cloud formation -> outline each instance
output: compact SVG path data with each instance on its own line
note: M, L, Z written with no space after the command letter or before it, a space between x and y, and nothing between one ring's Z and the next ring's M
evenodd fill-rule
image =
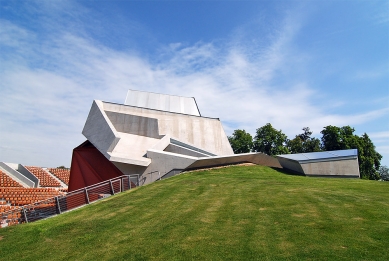
M289 14L285 16L272 35L269 44L258 46L247 45L234 39L224 42L199 42L193 45L174 43L160 47L159 57L148 57L133 50L115 50L76 30L74 26L68 28L51 26L49 33L33 31L27 27L5 20L0 21L1 45L2 51L1 80L0 113L2 120L0 143L0 158L4 161L18 162L29 165L51 166L70 165L70 161L72 149L84 140L81 132L93 99L123 103L128 89L140 90L186 96L195 97L202 115L220 118L228 135L236 128L245 129L253 134L256 129L269 122L277 129L281 129L290 137L300 133L302 128L308 126L317 134L327 125L359 125L389 114L389 107L351 114L343 114L329 113L323 102L319 102L323 94L313 87L300 75L295 75L295 68L305 69L310 65L301 57L308 57L307 53L299 53L292 47L292 43L299 31L302 23ZM45 17L44 21L50 23L50 17Z

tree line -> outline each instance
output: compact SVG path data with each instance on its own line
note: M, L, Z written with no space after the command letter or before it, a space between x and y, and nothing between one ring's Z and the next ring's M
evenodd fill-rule
M358 159L361 178L366 179L376 180L380 179L389 181L388 167L379 165L382 157L375 149L374 144L366 133L360 136L354 134L355 129L349 126L338 127L330 125L323 128L321 132L322 136L320 139L313 137L309 127L304 127L302 133L297 135L291 140L280 130L276 130L269 122L267 124L257 129L254 138L244 130L236 129L228 139L235 154L236 153L261 152L270 155L275 155L295 153L301 153L325 151L352 149L358 149Z

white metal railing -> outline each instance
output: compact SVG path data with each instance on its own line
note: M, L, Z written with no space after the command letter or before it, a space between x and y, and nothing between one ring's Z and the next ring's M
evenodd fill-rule
M83 188L73 191L63 195L15 208L6 212L0 213L0 223L1 227L5 227L18 224L31 222L42 219L69 211L73 209L78 208L99 200L110 196L133 188L139 186L139 174L133 175L125 175L105 181Z

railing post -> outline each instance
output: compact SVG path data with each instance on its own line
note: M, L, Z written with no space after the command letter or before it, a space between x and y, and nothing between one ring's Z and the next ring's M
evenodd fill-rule
M115 192L112 184L112 180L110 178L109 183L110 181L111 193L113 195L115 195Z
M88 192L87 193L87 188L83 189L85 190L86 200L87 200L87 204L90 204Z
M59 201L58 197L59 196L55 197L57 205L57 206L59 213L60 214L61 214L61 210Z
M22 207L24 216L26 223L28 223L28 221L26 211L24 207Z
M90 200L88 190L88 188L93 189L96 184L94 185L83 188L77 190L66 194L67 195L58 196L47 199L43 201L39 201L29 205L27 208L23 206L10 212L12 213L12 218L9 222L13 222L14 212L19 210L18 214L22 212L26 223L32 222L42 218L42 213L46 216L56 215L48 212L44 214L40 209L34 210L34 206L38 206L38 207L42 204L46 204L49 199L51 203L54 199L59 214L69 211L65 206L63 211L61 208L60 199L65 200L69 199L69 197L73 195L77 195L83 191L84 191L85 195L86 203L81 205L90 204ZM120 182L120 190L123 191L125 190L124 177L128 177L129 187L131 190L132 186L131 175L124 175L119 178ZM140 185L141 175L137 174L132 175L137 179L135 187ZM112 179L110 179L109 182L111 190L111 194L114 196L115 192ZM100 186L105 186L107 181L103 181L105 182L96 183ZM8 221L8 213L6 217L2 212L1 215L1 219L5 218ZM159 178L161 179L160 171L159 173ZM118 180L117 177L114 181Z

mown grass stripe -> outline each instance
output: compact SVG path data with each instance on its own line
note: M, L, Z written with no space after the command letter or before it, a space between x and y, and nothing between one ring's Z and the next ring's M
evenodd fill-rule
M389 254L386 249L389 238L389 183L349 179L310 178L285 174L273 169L261 166L248 166L244 167L233 167L183 174L117 195L80 209L50 219L0 230L0 260L25 260L29 259L52 260L200 260L346 260L389 260Z

